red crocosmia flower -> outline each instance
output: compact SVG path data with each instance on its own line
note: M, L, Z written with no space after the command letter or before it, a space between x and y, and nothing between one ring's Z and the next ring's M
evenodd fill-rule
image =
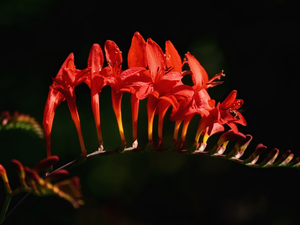
M184 74L182 71L182 62L181 58L178 53L178 52L174 46L171 41L167 40L165 44L166 69L170 74L175 73L175 80L179 79L176 83L171 89L171 93L174 88L179 86L183 86L183 82L182 84L181 79L182 78ZM156 114L158 114L158 146L159 148L162 144L163 138L162 140L163 132L163 121L166 113L169 107L172 105L174 106L171 101L159 101L158 106L157 104ZM176 102L177 107L173 107L173 111L177 109L178 105ZM173 98L175 96L169 95ZM170 78L169 81L171 80Z
M141 67L145 68L147 67L146 50L146 43L144 39L140 34L139 32L135 32L131 42L131 45L128 54L127 58L128 64L128 68ZM139 107L139 100L136 96L136 94L132 94L131 96L131 100L132 120L132 129L133 135L132 142L134 143L137 139L137 126Z
M186 61L189 65L191 70L192 78L194 85L192 87L185 85L181 85L173 89L174 94L179 101L179 108L177 111L173 111L171 115L171 120L176 121L174 132L174 141L177 141L178 132L181 122L184 120L182 131L181 140L181 148L183 144L184 144L187 130L191 120L195 114L200 114L201 116L208 115L210 110L214 107L215 103L210 97L206 90L208 88L214 86L222 82L212 82L213 80L218 79L225 74L221 73L217 74L214 78L209 81L208 76L205 70L197 60L188 52L186 55ZM185 99L182 101L179 99Z
M241 99L236 99L237 93L236 89L235 91L234 89L220 105L221 119L222 124L223 123L227 123L236 134L238 131L237 127L236 127L235 123L238 123L244 126L248 125L245 119L242 114L238 111L241 106L243 105L244 101Z
M175 97L171 93L171 91L174 86L182 84L181 80L182 74L177 71L167 70L166 58L161 49L153 40L149 38L146 44L146 53L148 65L150 81L145 83L137 92L137 98L144 97L148 97L147 105L148 125L148 138L149 142L152 142L153 125L153 121L156 110L158 103L162 100L166 101L175 108L178 108L178 103ZM168 104L163 104L160 107L164 108L160 110L159 120L163 120L164 115ZM162 134L162 126L162 122L160 122L159 130L161 130L159 133ZM160 136L159 139L163 139Z
M177 141L178 132L181 122L184 121L181 138L181 142L180 147L183 147L188 127L191 120L195 114L199 114L203 117L209 115L209 111L213 109L215 104L215 101L211 99L209 95L206 90L207 88L215 86L224 82L215 82L216 79L221 79L221 76L224 76L223 71L215 76L209 81L207 73L196 58L188 52L185 59L185 63L188 63L191 71L193 83L194 83L193 87L188 86L184 85L174 88L173 92L179 101L179 108L177 111L173 111L171 115L171 120L176 121L174 132L174 141ZM180 101L183 97L184 101Z
M125 146L126 144L122 120L121 106L121 102L123 94L123 92L133 92L134 89L130 88L129 84L126 80L133 76L142 72L146 69L142 67L133 67L128 69L124 71L121 71L122 61L122 54L120 50L117 45L113 41L107 40L105 43L105 54L108 65L108 67L104 68L101 74L106 80L111 87L111 95L113 108L115 113L119 129L122 145Z
M209 115L204 117L200 120L197 132L195 139L195 141L199 141L200 134L207 126L208 128L208 134L210 135L214 123L216 122L222 125L227 124L232 129L234 133L238 133L238 129L235 123L238 123L244 126L246 126L247 122L246 121L242 115L238 110L243 104L243 100L241 99L236 99L237 91L233 90L220 105L220 103L216 104L218 105L213 109L211 110Z
M196 92L190 90L189 97L187 97L184 101L180 101L178 110L174 112L172 112L170 119L177 122L175 127L174 134L174 141L176 141L179 127L182 121L184 121L182 129L181 138L181 142L180 147L183 147L185 140L189 124L191 120L194 116L195 114L199 114L202 116L201 117L210 115L209 114L210 110L212 110L215 104L215 101L211 99L206 89L201 89L198 93L194 93ZM189 90L188 88L185 90Z
M72 118L76 127L82 152L81 157L85 158L86 152L82 135L80 121L77 109L76 102L76 98L74 88L86 79L86 76L84 76L88 70L79 70L75 68L74 61L74 56L72 52L67 58L60 69L52 84L49 92L45 108L43 120L43 126L45 131L45 135L47 148L47 155L50 156L51 154L51 149L50 138L55 111L57 107L60 103L66 99Z
M103 66L104 60L103 52L99 44L93 44L93 45L90 51L88 61L88 68L90 68L90 79L86 79L85 83L87 83L91 90L91 104L97 131L98 140L98 144L99 148L102 148L103 142L101 128L100 115L100 111L99 94L104 86L106 85L106 82L103 76L100 76L100 70L101 72Z
M191 71L182 73L185 75L191 73L193 82L194 83L193 87L185 85L180 85L173 89L173 93L176 97L179 102L179 108L175 112L174 108L171 115L171 120L176 121L175 125L174 134L174 142L177 142L178 131L180 127L181 122L184 121L181 138L181 142L180 147L183 147L188 127L191 120L195 114L200 114L201 116L208 115L210 110L214 107L215 101L211 99L209 95L206 90L207 88L215 86L223 82L214 82L215 79L219 79L224 75L222 72L213 77L211 80L208 80L208 76L205 70L193 55L188 52L186 55L185 62L183 63L188 63Z

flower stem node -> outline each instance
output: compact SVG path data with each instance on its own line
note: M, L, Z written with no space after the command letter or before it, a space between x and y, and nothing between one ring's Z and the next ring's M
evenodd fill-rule
M188 153L192 153L192 154L198 149L199 145L199 143L195 141L194 142L192 146L191 146L187 152Z
M97 150L99 151L103 151L104 149L103 142L100 142L98 145L98 149Z
M136 149L138 146L138 140L136 138L136 140L132 142L132 147L131 145L132 149Z
M87 155L87 151L85 150L86 151L82 151L78 159L78 163L80 164L84 162L86 159Z
M204 151L207 145L207 143L202 142L199 147L194 153L198 153L199 151L199 153Z
M116 151L119 153L125 152L124 151L125 147L126 149L126 143L127 145L126 141L127 140L123 141L122 141Z
M176 151L177 148L178 150L178 142L175 140L173 140L173 141L169 148L168 147L168 152L172 152Z
M145 152L151 152L149 151L154 150L154 145L153 141L151 141L146 145L145 150Z

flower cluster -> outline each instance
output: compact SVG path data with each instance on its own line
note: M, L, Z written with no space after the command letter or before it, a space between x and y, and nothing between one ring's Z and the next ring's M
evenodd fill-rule
M159 149L163 141L163 123L167 110L172 107L170 118L175 123L172 148L183 153L189 123L195 114L199 114L201 117L195 137L194 144L188 151L192 153L204 153L207 141L210 136L216 133L225 131L224 125L228 125L231 129L224 133L217 144L208 154L213 155L222 155L229 141L235 141L237 146L226 156L231 159L237 159L242 156L253 136L240 133L236 124L246 125L246 121L239 110L243 103L243 99L237 99L237 90L231 91L224 101L216 103L206 90L222 83L221 78L224 74L222 70L210 80L207 73L200 63L191 53L187 52L182 60L171 41L165 41L165 52L150 37L146 41L137 31L133 36L127 57L128 69L122 70L122 53L114 41L106 40L103 51L99 44L94 44L90 51L86 68L82 70L76 69L74 62L74 54L70 54L65 61L54 79L49 92L44 113L43 124L47 146L47 155L51 156L51 145L50 136L56 108L61 103L66 100L77 131L81 148L81 155L80 159L84 160L87 155L82 134L79 116L76 105L75 87L83 82L87 84L91 91L91 104L97 131L99 150L103 150L103 143L101 127L99 97L103 87L110 86L112 103L118 126L121 139L121 144L119 148L123 151L126 145L122 119L121 104L123 92L131 93L132 123L132 148L136 148L138 136L137 125L140 100L147 98L148 134L148 147ZM158 143L153 144L153 121L156 114L158 115ZM251 159L247 161L247 165L254 165L257 160L262 148L258 147ZM182 78L187 75L191 75L193 83L192 87L182 82ZM286 165L294 157L288 153L283 161ZM182 125L180 142L177 143L180 127ZM190 68L186 71L182 70L185 63ZM273 163L278 154L270 156ZM105 58L108 66L103 67Z

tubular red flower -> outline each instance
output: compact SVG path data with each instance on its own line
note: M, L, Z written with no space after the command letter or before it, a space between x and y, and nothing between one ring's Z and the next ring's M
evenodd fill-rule
M103 144L103 141L101 128L100 115L100 107L99 96L102 89L106 84L106 83L104 79L100 74L100 70L101 71L103 66L104 60L103 52L99 44L93 44L93 45L90 51L88 59L88 68L90 68L90 79L87 79L86 83L90 86L91 92L91 101L92 109L96 126L97 133L98 139L98 147L100 147L100 149Z
M139 32L135 32L131 42L131 45L128 54L127 58L128 64L128 68L141 67L146 68L147 66L146 53L145 54L146 43L144 39L140 34ZM137 136L137 124L138 120L139 104L139 99L137 98L135 93L133 94L132 92L131 96L131 100L132 120L132 131L133 133L132 142L136 141L138 137Z
M128 84L127 80L145 70L145 68L141 67L136 67L130 68L124 71L121 70L122 62L122 54L115 42L109 40L105 42L105 48L104 46L105 51L106 59L108 63L108 67L103 70L102 74L105 78L112 89L111 92L112 102L119 129L122 145L125 146L126 142L124 132L122 119L121 104L122 97L124 91L133 92L134 89L130 88Z
M182 84L181 80L182 76L181 72L175 71L168 71L166 59L161 49L153 40L149 38L146 44L146 53L149 71L151 81L147 83L138 91L137 96L142 96L147 97L150 93L153 97L148 97L147 105L148 121L148 136L149 142L152 142L152 134L153 120L155 113L155 111L158 105L159 101L163 99L169 102L174 108L178 108L178 103L175 97L171 95L171 91L174 86ZM159 115L160 121L159 125L159 134L162 135L162 130L163 120L167 106L166 104L162 104L161 107L165 108L159 111L163 114ZM170 43L168 45L168 49L172 49L167 53L173 54L176 53L172 47ZM138 93L144 92L145 93L142 95ZM175 60L178 57L174 55ZM162 140L162 136L158 138ZM153 98L154 97L158 100L154 100Z
M56 86L56 84L53 88L61 93L63 93L66 98L69 110L73 121L75 125L77 131L80 144L82 153L81 157L84 158L85 158L86 154L86 151L82 134L80 120L76 104L76 97L74 92L73 95L68 95L69 93L61 86Z
M51 133L53 122L54 117L57 106L62 103L65 99L64 95L50 86L50 88L44 111L43 122L43 126L45 133L47 156L51 156ZM65 67L66 69L68 65L70 60L72 60L74 54L70 54L61 67L57 75L58 78L62 78L62 74Z
M173 110L170 119L174 121L184 121L183 126L181 137L181 142L180 146L183 147L184 145L188 127L191 120L195 114L199 114L203 117L204 115L208 116L210 110L214 107L215 101L211 99L209 95L206 90L207 86L205 82L208 80L207 75L205 71L200 64L192 55L188 53L187 56L192 72L192 78L194 83L193 87L185 85L179 85L173 88L172 93L177 98L179 102L179 106L177 110ZM176 134L178 133L179 126L176 125L174 135L174 140L177 140ZM197 86L201 86L201 88L197 88Z
M79 70L75 68L74 61L74 56L72 52L67 58L60 69L54 80L50 88L45 108L43 120L43 125L45 132L47 151L47 156L51 156L51 143L50 138L55 111L57 107L62 101L67 100L68 105L72 118L77 130L78 135L81 148L82 159L86 157L86 152L82 135L79 117L76 104L76 98L74 88L86 79L87 79L86 75L87 69L83 70Z

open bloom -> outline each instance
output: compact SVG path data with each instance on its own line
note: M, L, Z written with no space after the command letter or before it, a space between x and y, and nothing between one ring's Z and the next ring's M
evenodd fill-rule
M181 122L184 121L182 129L181 142L181 147L183 147L188 127L191 120L195 114L199 114L203 117L209 115L209 111L212 110L215 104L215 101L211 99L206 89L215 86L223 82L216 82L213 80L219 79L224 75L222 72L216 75L209 81L207 73L205 70L196 58L188 52L186 55L186 62L188 63L191 70L192 79L194 84L192 87L187 85L180 85L176 87L172 90L173 94L175 95L179 102L179 106L177 110L173 110L170 118L172 121L176 121L173 138L175 143L177 142L178 131L180 126Z
M201 132L208 127L208 134L210 134L213 128L213 124L216 123L220 123L218 124L223 125L227 124L232 129L234 133L238 133L238 129L235 123L242 124L240 125L246 126L247 123L245 119L242 114L238 111L241 106L243 105L243 100L241 99L236 99L237 94L237 90L233 90L226 98L222 103L218 103L216 107L211 110L209 115L204 117L200 120L197 132L195 139L195 141L198 141L200 136Z
M55 112L58 105L66 99L72 118L77 130L83 158L86 156L86 152L82 135L80 121L77 109L76 102L76 98L74 90L77 85L78 85L86 79L85 74L87 70L79 70L75 68L74 61L74 56L72 52L67 58L61 67L51 86L49 91L47 100L44 112L43 121L43 125L45 132L46 143L47 151L47 155L50 156L51 154L51 133Z
M159 125L159 130L162 131L162 121L165 113L168 106L172 105L174 109L177 108L178 104L177 100L171 92L172 88L176 86L181 84L182 74L178 71L172 71L172 68L167 69L167 62L166 58L161 49L153 40L149 38L146 44L146 53L149 71L150 82L144 86L140 88L138 94L141 96L148 96L147 106L148 122L148 138L149 142L152 142L153 125L153 121L156 109L161 101L167 101L167 103L161 105L159 117L160 122ZM176 52L173 49L168 53L176 57ZM172 47L170 42L166 42L167 49L171 49ZM161 137L161 132L159 132Z

